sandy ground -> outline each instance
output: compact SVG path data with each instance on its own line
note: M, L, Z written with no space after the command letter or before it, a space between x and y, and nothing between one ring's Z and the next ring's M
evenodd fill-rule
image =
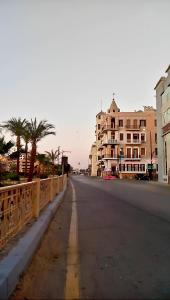
M59 208L54 217L33 259L25 274L23 274L17 287L10 299L12 300L17 299L63 299L64 295L66 272L66 264L68 241L71 213L71 190L70 185Z

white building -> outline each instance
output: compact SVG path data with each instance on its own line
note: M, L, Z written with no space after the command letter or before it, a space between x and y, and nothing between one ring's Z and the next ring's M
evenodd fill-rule
M167 77L161 77L157 84L155 88L156 92L156 96L157 116L157 131L158 153L158 167L159 165L158 180L161 182L168 182L168 172L170 172L170 64L166 71L167 75Z

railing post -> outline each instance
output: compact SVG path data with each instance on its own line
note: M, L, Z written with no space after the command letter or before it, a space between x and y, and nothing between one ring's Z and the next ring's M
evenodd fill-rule
M57 176L57 189L56 193L59 194L60 190L59 189L59 176Z
M36 179L35 183L36 182L35 194L34 205L34 214L33 212L34 217L38 218L39 217L40 207L40 179Z
M54 196L53 189L53 185L54 179L55 178L51 177L50 182L50 202L54 201L53 200L53 194Z

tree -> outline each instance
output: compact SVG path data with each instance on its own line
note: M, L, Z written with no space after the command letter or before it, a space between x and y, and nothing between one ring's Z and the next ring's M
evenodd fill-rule
M36 156L36 159L39 163L38 170L37 168L37 173L39 176L44 174L45 173L49 172L47 171L47 167L48 169L50 165L51 165L48 156L47 158L45 154L38 153Z
M19 158L21 146L21 137L23 133L26 123L26 119L23 119L23 121L20 117L18 118L13 118L3 123L5 124L0 126L10 131L12 134L16 136L16 144L18 156L17 157L17 175L19 175Z
M12 141L5 142L5 140L3 136L1 137L0 138L0 155L4 155L3 156L7 154L8 154L9 151L14 145ZM0 182L1 180L1 174L3 170L4 166L2 162L0 160Z
M27 127L30 134L30 139L32 147L31 151L30 168L29 172L28 181L32 181L34 169L34 165L36 156L37 148L37 143L43 138L48 135L55 135L55 133L52 129L56 128L54 127L55 126L46 122L48 121L44 120L41 120L38 124L36 117L33 121L32 118L30 122L27 122Z
M4 136L3 136L1 137L0 138L0 154L3 155L7 154L9 151L14 145L15 144L11 141L5 142Z
M58 160L59 154L60 154L59 149L55 151L51 150L50 152L48 151L44 151L47 153L47 157L48 157L52 165L52 174L54 177L55 171L55 162L57 158Z

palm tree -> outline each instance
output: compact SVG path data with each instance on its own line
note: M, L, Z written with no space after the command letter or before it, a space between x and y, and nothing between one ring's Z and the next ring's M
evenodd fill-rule
M0 155L5 156L3 155L7 155L9 151L14 145L12 141L5 142L4 136L3 136L1 137L0 138ZM3 162L2 164L0 160L0 187L1 185L1 175L3 167Z
M9 151L14 145L12 141L5 142L4 136L0 137L0 154L3 155L7 154Z
M56 128L54 127L55 126L46 122L48 121L44 120L41 120L38 124L36 117L33 121L32 118L30 122L27 122L27 127L30 134L30 139L32 146L31 152L30 167L28 179L28 181L32 181L34 169L34 165L36 156L37 148L37 143L43 138L48 135L55 135L55 133L52 129Z
M40 175L44 175L45 171L47 174L47 168L49 167L50 163L49 159L48 158L45 154L38 153L36 156L36 160L40 163L39 164L37 171L37 173L40 177Z
M19 157L21 146L21 137L23 133L26 123L26 119L23 119L23 121L20 117L18 118L13 118L3 123L5 124L0 126L10 131L12 134L16 136L16 140L17 154L18 152L17 159L17 175L19 175Z
M28 144L30 140L30 133L27 127L26 125L22 134L22 137L25 143L25 176L27 173L28 157Z
M47 154L47 156L52 164L52 174L54 177L55 171L55 162L56 160L59 156L59 150L53 151L52 149L49 153L49 151L45 151Z

